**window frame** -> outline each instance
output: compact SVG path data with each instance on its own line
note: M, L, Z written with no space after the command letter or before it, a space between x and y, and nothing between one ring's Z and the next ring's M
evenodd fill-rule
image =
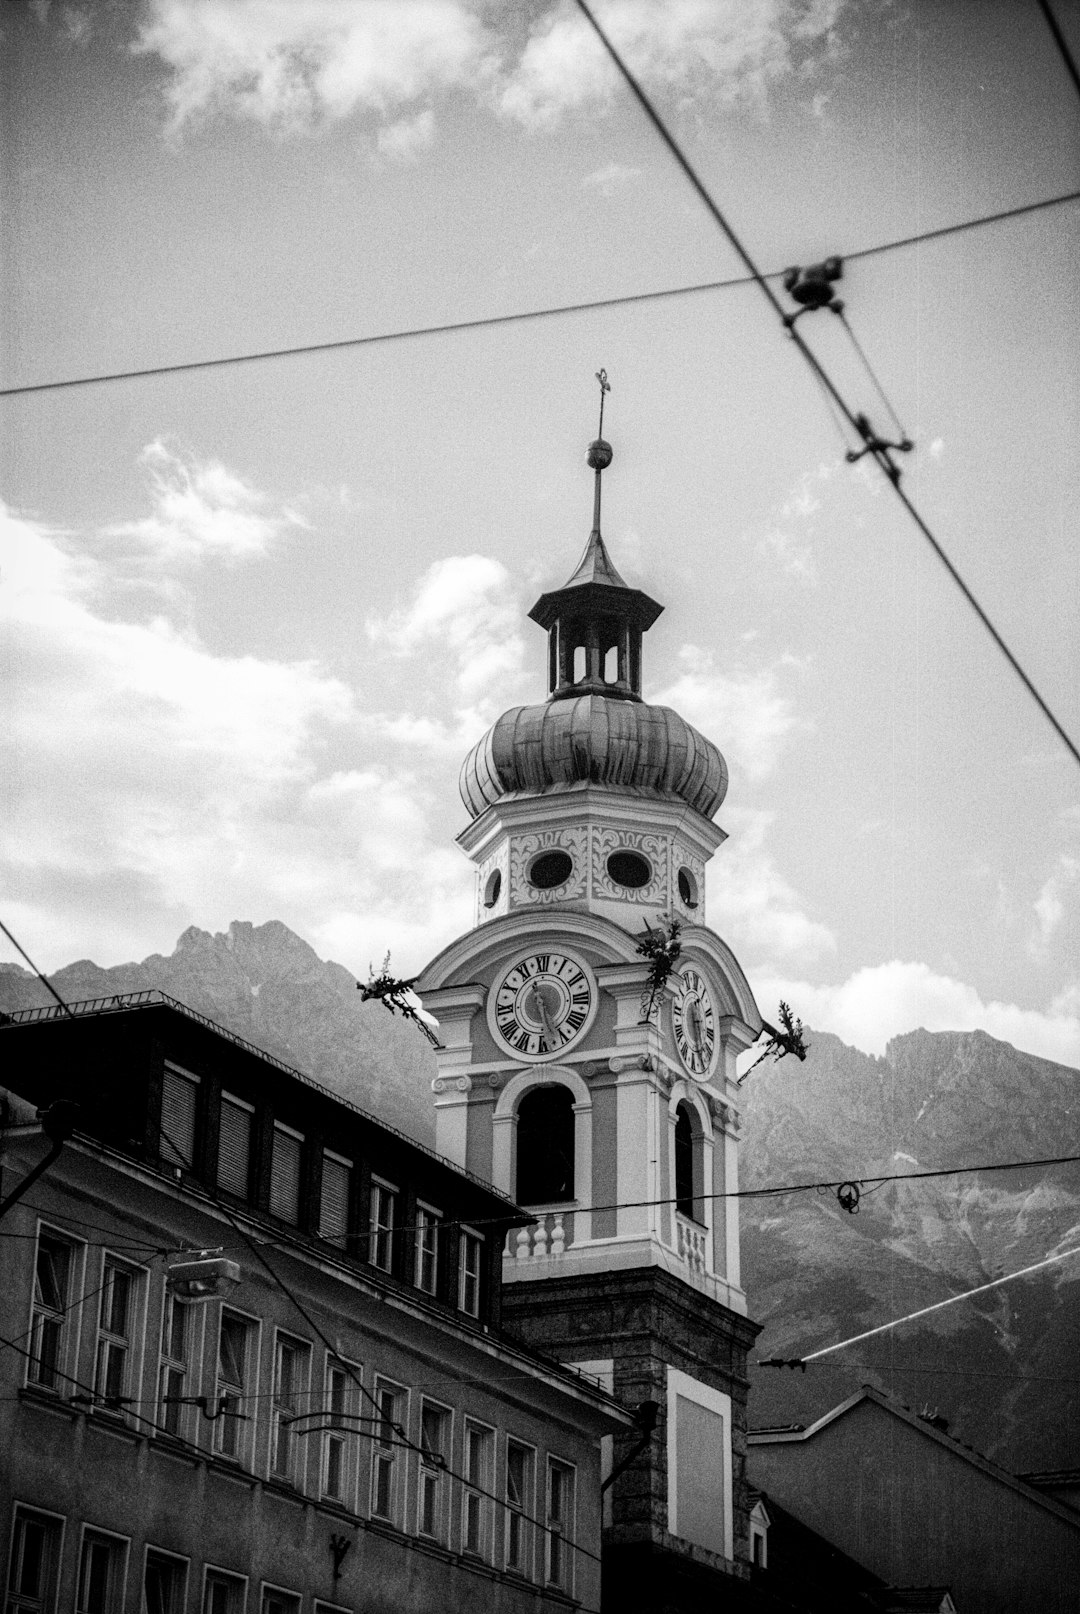
M153 1614L149 1607L146 1580L152 1557L163 1566L180 1570L179 1586L174 1588L171 1606L161 1611L161 1614L186 1614L191 1558L158 1547L148 1541L144 1547L141 1604L142 1614Z
M375 1378L374 1393L378 1409L371 1435L371 1458L369 1500L370 1517L398 1529L403 1529L402 1517L407 1463L406 1447L383 1439L383 1425L391 1425L407 1432L409 1413L409 1389L398 1382L380 1375ZM385 1473L388 1477L389 1509L385 1512L376 1511L376 1499ZM382 1410L382 1394L393 1395L401 1405L395 1409L396 1416L387 1418Z
M216 1576L238 1588L240 1592L239 1607L230 1611L230 1614L246 1614L246 1609L249 1584L249 1577L241 1572L232 1570L207 1562L203 1566L202 1589L200 1604L201 1614L209 1614L207 1606L207 1595L211 1576Z
M447 1545L449 1534L449 1485L443 1481L452 1463L454 1424L453 1408L426 1396L422 1396L420 1404L420 1430L418 1443L421 1449L418 1462L416 1527L418 1535ZM425 1438L425 1414L429 1410L440 1419L443 1438L440 1450L435 1454L441 1461L429 1460ZM425 1528L430 1515L433 1528Z
M131 1393L138 1390L141 1382L147 1294L150 1274L148 1269L104 1247L102 1252L101 1283L99 1288L93 1364L93 1389L95 1409L128 1419L127 1403L137 1398ZM115 1284L106 1275L111 1271L128 1279L128 1333L120 1333L111 1326ZM107 1387L117 1353L121 1362L121 1388L110 1392ZM110 1324L105 1326L106 1306L110 1307Z
M200 1387L201 1369L204 1353L205 1307L195 1307L170 1290L166 1282L162 1290L161 1324L158 1345L156 1418L161 1427L152 1433L183 1440L189 1439L192 1407L185 1403L194 1388L196 1394ZM172 1320L178 1315L184 1318L186 1355L180 1356L172 1352L173 1336Z
M270 1481L287 1485L302 1491L306 1489L307 1448L291 1434L291 1424L305 1414L311 1391L312 1348L310 1342L277 1328L274 1332L271 1371L271 1422L268 1457L268 1477ZM289 1401L284 1400L281 1384L284 1351L290 1352L295 1366L299 1367L297 1381L289 1385Z
M504 1523L504 1566L507 1571L531 1580L535 1579L534 1534L533 1510L536 1485L536 1469L537 1447L508 1434L503 1465ZM524 1496L518 1503L512 1502L510 1496L510 1458L512 1450L521 1451L525 1460L525 1473ZM519 1546L511 1553L515 1537L519 1537Z
M126 1607L126 1588L131 1538L84 1522L80 1535L73 1603L74 1614L87 1614L86 1604L82 1600L86 1548L92 1541L108 1545L114 1561L110 1574L106 1614L121 1614Z
M56 1614L67 1523L66 1516L25 1503L15 1501L12 1506L6 1583L4 1589L4 1614ZM15 1589L13 1584L19 1559L19 1525L27 1520L44 1525L46 1543L42 1558L44 1564L46 1584L43 1596L30 1598Z
M267 1595L276 1593L290 1600L292 1604L291 1614L302 1614L303 1600L303 1593L271 1582L263 1581L260 1583L259 1604L259 1614L267 1614Z
M212 1454L227 1463L244 1468L252 1468L256 1434L261 1360L261 1320L224 1304L219 1310L214 1352L214 1402L217 1415L213 1423ZM245 1327L245 1373L252 1385L233 1386L221 1374L221 1343L222 1325L226 1319L238 1321ZM223 1397L236 1387L241 1392L235 1398L239 1413L225 1413L218 1411ZM225 1432L231 1427L236 1431L236 1450L231 1452L224 1449ZM254 1411L245 1414L242 1407L249 1400Z
M356 1381L363 1381L363 1365L328 1352L325 1357L323 1375L325 1416L328 1423L334 1424L335 1418L341 1417L341 1425L323 1431L319 1454L319 1494L321 1499L345 1507L354 1514L359 1511L356 1505L360 1466L359 1459L360 1422L356 1409L361 1391ZM329 1453L335 1444L340 1450L343 1481L340 1495L329 1489ZM345 1392L343 1407L334 1408L331 1375L342 1374Z
M545 1583L572 1596L574 1589L574 1570L577 1518L577 1465L549 1452L546 1463L545 1564ZM555 1473L561 1474L569 1494L569 1505L565 1515L555 1515L552 1506L554 1488L553 1479Z
M492 1522L495 1460L496 1454L496 1431L492 1426L470 1417L465 1417L463 1424L462 1451L461 1552L485 1562L492 1562L494 1544ZM484 1470L482 1477L473 1472L470 1437L475 1434L485 1443ZM477 1547L469 1544L469 1530L471 1506L475 1502L475 1515L479 1522Z
M385 1179L372 1175L370 1183L368 1213L368 1262L378 1270L392 1274L394 1269L394 1259L397 1228L397 1211L400 1200L400 1190ZM390 1207L390 1220L384 1223L377 1213L377 1202L380 1208L384 1202Z
M462 1226L459 1231L458 1256L457 1309L465 1315L476 1319L480 1319L483 1294L484 1247L486 1242L484 1236L469 1226ZM474 1248L476 1255L475 1271L471 1269L466 1259L466 1253ZM470 1281L475 1285L475 1291L472 1306L468 1302L468 1288Z
M422 1293L435 1297L438 1292L440 1272L440 1256L442 1212L427 1203L418 1201L416 1205L414 1244L414 1267L413 1278L414 1286ZM425 1261L430 1261L430 1283L423 1282ZM427 1233L431 1235L429 1244L426 1238Z
M30 1278L30 1313L27 1334L29 1346L24 1369L24 1385L36 1391L58 1395L65 1394L65 1384L73 1383L73 1369L78 1363L84 1305L76 1302L75 1295L85 1295L86 1241L40 1218L36 1224L33 1260ZM43 1237L66 1247L70 1256L68 1269L65 1303L60 1309L38 1303L38 1267ZM52 1324L57 1330L56 1362L49 1371L56 1382L50 1383L34 1373L41 1365L40 1342L44 1326Z

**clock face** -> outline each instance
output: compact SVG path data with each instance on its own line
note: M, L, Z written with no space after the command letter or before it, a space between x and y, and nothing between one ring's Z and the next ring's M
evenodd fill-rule
M679 991L672 1008L672 1025L676 1047L682 1064L690 1074L698 1078L706 1078L711 1071L717 1048L716 1014L707 982L695 969L689 967L682 970Z
M559 952L537 951L519 959L500 977L489 999L489 1021L497 1041L516 1057L527 1059L547 1059L576 1041L592 1017L596 999L595 989L586 968L572 956Z

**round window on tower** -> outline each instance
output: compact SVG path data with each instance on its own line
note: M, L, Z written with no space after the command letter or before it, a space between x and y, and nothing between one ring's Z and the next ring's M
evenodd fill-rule
M688 867L683 866L678 870L677 885L680 899L687 908L696 908L699 902L698 883L694 875Z
M498 902L501 890L502 878L501 872L497 869L489 875L485 883L483 895L483 904L485 908L493 908Z
M648 861L638 853L626 850L613 852L607 860L607 870L610 878L614 884L630 889L639 889L648 885L652 877L652 870Z
M534 859L530 867L528 876L530 884L535 888L543 890L553 889L565 883L570 877L573 871L573 863L569 854L561 850L553 850L542 853Z

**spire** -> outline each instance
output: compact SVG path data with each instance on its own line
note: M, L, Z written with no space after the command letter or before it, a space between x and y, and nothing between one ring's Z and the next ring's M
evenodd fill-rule
M605 369L596 373L600 388L600 435L589 445L587 461L594 471L593 527L578 566L562 588L543 594L528 615L549 633L549 699L597 695L618 699L641 700L641 637L664 608L641 591L629 587L615 568L600 532L602 473L612 461L612 449L602 436L605 395L611 390Z

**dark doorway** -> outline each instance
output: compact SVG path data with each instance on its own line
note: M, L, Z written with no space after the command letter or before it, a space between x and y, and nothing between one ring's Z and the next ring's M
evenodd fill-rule
M574 1101L572 1091L560 1085L549 1085L530 1090L522 1099L518 1109L517 1136L517 1200L523 1204L532 1205L569 1201L574 1199Z

